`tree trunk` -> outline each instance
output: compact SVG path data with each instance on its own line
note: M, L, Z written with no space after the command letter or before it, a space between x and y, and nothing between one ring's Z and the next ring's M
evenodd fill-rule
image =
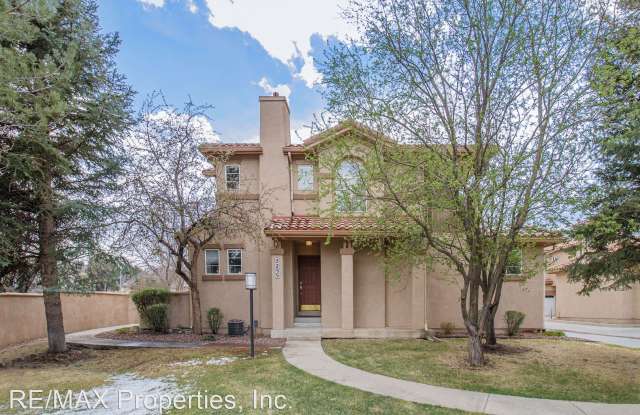
M479 271L474 274L475 271L470 271L470 275L469 280L465 281L465 286L461 292L460 304L463 318L468 337L468 360L470 365L475 367L484 366L485 362L482 348L481 339L480 323L478 310L479 288Z
M495 332L495 318L498 310L501 297L501 292L504 279L504 275L501 275L497 285L494 297L489 307L489 311L485 325L485 330L486 344L489 345L494 346L497 344L497 340Z
M54 353L60 353L66 351L66 344L58 278L57 273L56 242L54 234L55 230L55 222L53 210L53 194L51 186L51 176L45 178L45 185L41 197L41 209L39 221L40 268L42 279L44 303L47 329L49 352Z
M192 316L192 331L194 334L201 335L202 333L202 317L199 290L197 283L194 283L190 289L191 298Z
M474 367L484 366L485 362L482 348L481 339L479 332L476 329L475 332L469 332L468 341L468 348L469 364Z
M495 317L498 307L498 305L491 304L487 320L485 324L486 329L485 340L487 345L496 345L497 341L495 331Z

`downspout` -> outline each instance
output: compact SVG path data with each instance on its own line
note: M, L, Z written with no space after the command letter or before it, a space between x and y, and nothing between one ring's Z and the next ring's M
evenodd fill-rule
M425 281L424 292L424 325L425 335L429 336L428 318L429 318L429 276L428 267L425 267L424 274Z
M292 164L293 166L291 151L288 151L289 172L290 190L290 208L291 216L295 215L294 214L293 209L293 185Z

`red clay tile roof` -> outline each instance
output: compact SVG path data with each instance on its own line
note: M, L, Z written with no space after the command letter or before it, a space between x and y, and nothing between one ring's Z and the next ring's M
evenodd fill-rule
M271 222L265 227L265 233L269 235L303 234L316 235L343 235L352 234L354 230L370 228L374 223L371 219L364 217L344 217L336 218L312 216L277 216L272 218Z
M257 143L206 143L199 146L200 151L205 154L207 153L220 154L224 153L241 154L262 154L262 148L261 144Z
M546 249L545 252L546 254L550 254L566 250L580 246L580 242L575 240L570 240L568 241L564 241L560 243L554 245Z
M283 153L286 154L290 153L296 155L301 154L305 154L307 150L306 150L304 145L302 144L292 144L285 146L281 149L283 149Z
M560 273L565 272L569 269L569 264L556 264L547 268L546 271L549 274L556 274Z
M333 218L329 217L307 216L274 216L271 221L265 228L265 234L276 236L296 235L323 236L328 235L341 236L352 235L355 230L370 230L373 234L375 231L376 223L374 219L362 216L340 217ZM543 246L560 242L562 239L559 233L551 231L528 229L523 233L522 238L529 241L541 243Z

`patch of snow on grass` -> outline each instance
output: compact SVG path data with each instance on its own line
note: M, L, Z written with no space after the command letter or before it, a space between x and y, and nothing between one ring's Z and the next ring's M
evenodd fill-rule
M229 364L233 362L238 359L235 357L221 357L219 358L213 358L209 359L206 363L208 365L213 365L220 366Z
M172 367L189 367L198 366L203 364L203 361L198 359L190 359L192 360L178 362L172 363L169 365Z
M141 377L128 373L111 377L107 385L85 391L83 392L89 399L89 405L75 405L71 408L66 408L54 413L54 415L66 415L83 413L95 415L134 415L161 414L161 396L176 395L179 391L174 379L170 377L156 379ZM101 397L105 407L101 404L96 407L96 394ZM74 404L78 402L79 392L74 395ZM136 403L136 397L145 397L143 405L140 398Z

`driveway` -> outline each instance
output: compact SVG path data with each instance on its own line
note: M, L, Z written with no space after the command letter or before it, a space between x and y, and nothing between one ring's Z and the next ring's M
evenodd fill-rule
M572 337L600 342L633 348L640 348L640 326L610 325L598 325L579 322L573 322L545 320L545 329L556 330L562 330L568 337Z

